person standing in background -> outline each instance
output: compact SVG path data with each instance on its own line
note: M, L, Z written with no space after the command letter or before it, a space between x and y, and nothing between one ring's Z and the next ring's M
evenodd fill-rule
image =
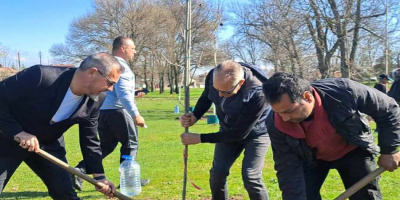
M374 85L374 88L386 94L387 92L386 84L387 84L389 79L388 75L384 74L382 74L378 76L378 80L379 82Z
M108 92L104 103L100 109L99 126L98 130L103 158L104 158L114 151L118 143L122 144L120 151L120 162L121 164L124 160L121 155L129 155L135 160L136 160L138 148L138 133L137 126L144 127L145 125L145 120L140 114L135 102L135 76L126 62L132 60L136 52L134 43L129 37L120 36L114 39L112 54L119 62L122 68L122 72L120 78L114 87L114 90ZM81 191L83 180L73 174L73 184L74 188ZM82 161L75 167L80 171L85 172L85 166ZM147 185L150 180L144 178L141 182L142 186ZM138 96L143 96L143 93L139 93Z

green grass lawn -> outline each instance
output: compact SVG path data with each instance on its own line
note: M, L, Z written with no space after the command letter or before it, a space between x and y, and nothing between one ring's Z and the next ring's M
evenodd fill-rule
M184 130L177 119L178 115L172 113L174 108L177 104L178 95L150 93L145 98L137 99L138 106L148 125L147 129L139 128L139 140L140 146L138 156L138 160L142 170L142 178L151 178L151 183L143 188L142 193L134 199L150 199L169 200L182 199L183 171L183 145L181 145L179 136ZM188 183L187 188L187 199L210 199L210 191L208 182L213 154L213 144L200 144L189 147L188 174L189 179L204 189L198 191ZM0 199L32 199L36 200L49 199L46 188L39 178L23 163L12 177ZM270 199L275 200L281 199L280 192L274 170L271 150L269 148L263 172L263 179L269 191ZM400 190L395 189L400 183L400 169L393 173L385 172L380 181L384 199L391 200L400 199ZM230 196L234 199L249 199L243 186L240 173L242 156L233 166L228 180ZM75 125L65 134L68 162L74 167L82 158L78 141L78 129ZM333 199L344 190L338 173L332 170L321 191L324 199ZM115 151L103 161L107 178L118 185L119 180L119 146ZM84 183L84 191L77 193L83 199L106 199L103 195L95 191L89 183ZM193 132L211 132L219 130L217 125L207 125L205 118L189 130ZM201 93L201 89L193 89L191 94L192 107ZM179 110L183 110L182 104ZM182 103L184 98L182 94Z

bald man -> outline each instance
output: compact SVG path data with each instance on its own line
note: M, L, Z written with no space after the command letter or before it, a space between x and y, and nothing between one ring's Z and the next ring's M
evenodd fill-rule
M210 185L213 200L228 200L227 176L232 165L244 150L244 157L242 163L242 176L245 187L251 200L264 200L268 199L268 194L261 177L266 152L270 142L265 123L265 121L269 107L262 92L262 83L267 80L267 76L262 72L260 68L243 63L228 60L222 63L210 71L207 76L205 89L198 101L193 112L181 116L180 120L182 127L189 127L194 125L209 109L213 102L216 108L220 126L220 131L213 133L204 134L188 133L182 133L181 138L182 144L187 145L192 145L200 143L215 143L215 149L212 169L210 171Z

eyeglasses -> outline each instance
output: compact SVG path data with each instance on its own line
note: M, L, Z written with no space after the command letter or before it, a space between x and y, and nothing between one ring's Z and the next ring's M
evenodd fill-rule
M232 89L228 91L223 91L216 89L218 92L225 94L231 95L236 88L240 82L240 80L238 83L234 85Z
M97 70L100 74L102 76L105 78L109 86L110 87L115 85L117 83L115 82L114 82L110 80L109 81L109 77L108 79L100 70Z

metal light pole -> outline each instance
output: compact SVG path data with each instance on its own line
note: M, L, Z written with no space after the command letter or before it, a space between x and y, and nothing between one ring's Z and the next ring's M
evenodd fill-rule
M190 81L189 83L190 73L190 59L191 37L191 0L187 0L187 5L186 22L185 43L185 69L184 73L185 93L185 113L189 113L189 104L190 106L189 97L189 89ZM188 149L188 145L185 145L184 154L184 173L183 184L182 199L185 200L186 198L187 175L187 171ZM189 132L189 128L185 126L185 132L187 133Z
M40 65L42 65L42 55L40 50L39 53Z

